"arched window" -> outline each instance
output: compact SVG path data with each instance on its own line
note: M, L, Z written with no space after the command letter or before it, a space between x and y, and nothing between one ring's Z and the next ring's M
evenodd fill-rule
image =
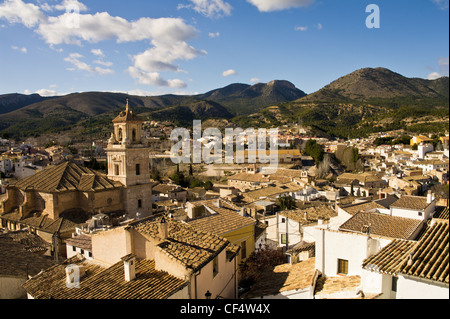
M132 141L135 142L136 140L136 129L133 129L132 132Z
M123 140L123 137L122 128L119 128L118 135L118 140L121 141Z

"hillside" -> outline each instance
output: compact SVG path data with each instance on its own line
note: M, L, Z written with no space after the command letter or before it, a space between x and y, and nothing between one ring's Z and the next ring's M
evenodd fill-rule
M24 95L24 94L13 93L13 94L0 95L0 114L3 114L11 112L29 105L47 100L52 98L41 97L39 94Z
M351 73L336 80L318 91L294 101L280 104L276 107L270 107L249 116L242 116L232 119L236 124L242 126L278 126L290 123L300 123L304 126L309 127L314 134L326 136L347 137L362 137L375 132L401 129L412 132L431 132L448 130L448 101L449 77L444 77L434 80L429 80L414 78L408 78L384 68L364 68Z
M386 99L387 100L397 99L402 98L429 99L441 100L448 99L449 81L449 77L443 77L436 80L428 80L416 78L408 78L384 68L363 68L342 77L334 81L320 90L298 100L297 102L326 101L351 101L366 102Z
M444 77L434 80L408 78L384 68L364 68L351 73L336 80L308 96L289 82L279 80L251 85L237 83L202 94L192 96L182 95L169 95L142 97L117 93L97 92L75 93L60 97L44 98L36 94L28 96L17 94L0 95L0 106L5 114L0 114L0 132L6 132L15 138L21 138L78 129L81 135L85 134L89 121L107 130L112 120L124 106L127 98L132 109L146 120L171 121L178 125L185 127L190 126L193 119L209 120L213 123L220 123L221 128L231 125L242 127L274 127L295 123L301 123L315 134L327 136L346 137L354 137L363 136L375 132L402 129L414 132L431 132L448 130L448 106L449 77Z
M268 106L289 101L292 101L300 98L306 96L306 93L296 88L291 82L279 80L275 80L265 84L259 83L254 85L238 84L233 84L223 88L210 91L204 94L197 95L196 98L211 100L221 104L225 107L236 116L250 114L261 110Z
M187 127L192 126L193 120L220 119L231 119L233 116L226 108L219 104L211 101L199 101L183 105L167 107L142 114L150 119L158 121L172 121L178 126Z

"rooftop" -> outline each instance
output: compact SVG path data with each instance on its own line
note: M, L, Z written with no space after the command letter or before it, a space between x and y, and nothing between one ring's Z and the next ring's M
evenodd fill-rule
M419 241L408 241L396 239L382 249L376 254L363 261L363 268L369 270L393 275L404 274L411 276L432 280L449 284L449 266L448 262L449 254L449 225L448 220L432 220L426 231L422 236Z
M186 285L186 282L171 275L165 272L156 270L154 261L146 259L136 259L135 267L136 271L136 278L131 281L125 281L124 276L124 263L121 261L107 268L91 262L77 255L58 265L52 267L30 279L24 285L25 290L36 299L150 299L163 299L168 297ZM81 279L79 288L68 288L66 285L66 266L73 265L83 267L85 275Z
M312 287L315 274L315 258L310 258L306 260L293 265L289 264L283 264L275 267L274 269L263 272L257 281L248 292L243 295L243 299L248 299L279 294L280 293L293 290L301 290Z
M235 210L231 209L225 205L225 201L218 199L213 200L203 201L202 202L204 206L214 213L194 219L188 221L189 225L201 230L210 232L218 235L222 235L245 227L255 225L256 221L249 217L245 217ZM214 204L218 200L222 203L220 208Z
M76 236L65 240L66 244L86 250L92 252L92 240L91 236L82 234L84 235L78 235Z
M122 184L118 182L110 180L105 176L93 170L71 162L67 162L54 166L50 166L39 172L29 177L23 179L11 185L22 190L25 190L29 188L39 191L49 193L69 191L99 191L121 187L122 187Z
M209 262L225 249L230 257L237 253L239 247L232 244L224 238L203 230L196 228L191 225L171 219L166 219L168 230L168 238L164 240L158 245L167 255L171 256L179 261L188 268L190 268L195 271L201 268ZM142 234L155 238L159 238L159 231L158 227L162 217L158 216L152 216L129 225Z
M422 225L422 221L414 219L399 217L376 213L364 212L359 212L353 216L338 228L341 231L347 231L365 234L369 232L371 235L375 235L392 238L410 239Z
M289 219L297 222L304 225L317 222L319 219L328 220L332 217L338 216L337 214L331 207L324 205L316 206L305 208L293 210L285 211L281 211L279 214Z
M427 202L427 197L419 196L404 195L396 201L395 202L391 204L391 207L401 208L415 210L423 210L427 208L427 207L431 204Z
M47 244L37 236L24 231L19 231L0 235L0 277L5 276L20 277L26 279L28 275L35 275L43 269L50 267L54 264L53 258L39 254L41 252L47 249Z

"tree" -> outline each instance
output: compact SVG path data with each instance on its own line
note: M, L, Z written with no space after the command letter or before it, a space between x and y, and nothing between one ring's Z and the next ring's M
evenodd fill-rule
M308 140L305 146L304 152L308 155L312 157L313 157L314 161L315 161L316 165L322 161L325 153L320 145L314 140Z
M204 185L205 190L212 190L214 185L213 185L212 181L209 180L205 182Z
M156 181L160 181L161 180L161 176L159 170L155 168L152 168L151 173L151 178Z
M249 256L245 262L239 266L241 275L239 285L248 288L254 284L264 270L271 269L278 265L285 263L286 257L282 252L275 250L266 249L262 250L256 251Z
M316 173L316 177L320 179L320 178L324 178L329 174L330 170L331 162L329 153L328 155L327 153L324 157L323 161L319 163Z
M290 196L289 195L287 196L281 196L278 200L279 205L281 210L291 210L295 208L296 208L296 203L294 199Z

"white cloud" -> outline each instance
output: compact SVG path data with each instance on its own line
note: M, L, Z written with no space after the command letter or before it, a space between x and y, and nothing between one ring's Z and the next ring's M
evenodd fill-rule
M96 60L92 62L94 63L108 67L110 67L114 64L111 62L99 60Z
M74 14L69 10L71 6L78 6L80 12L88 10L86 6L77 0L64 0L59 4L53 6L42 4L42 10L66 10L66 12L56 16L46 16L36 5L25 3L21 0L6 0L0 7L0 18L5 18L11 23L21 23L29 28L33 28L51 48L61 44L76 45L82 46L84 42L93 43L110 40L120 43L143 41L151 43L151 47L145 51L132 57L134 64L128 69L129 73L141 83L158 83L165 86L178 87L185 87L185 83L179 79L163 80L159 71L183 72L175 61L184 60L189 60L201 55L208 54L203 50L197 50L186 42L198 35L198 30L194 27L185 23L182 18L158 18L154 19L146 17L132 21L116 16L112 16L107 12L98 12L94 14L88 14L84 13ZM231 6L222 0L201 1L195 0L193 8L207 15L214 14L228 14L231 10ZM71 63L76 68L70 68L101 74L113 73L113 70L97 67L92 67L72 54L64 60ZM91 52L101 58L100 51L96 50ZM95 63L101 64L98 59Z
M250 83L259 83L260 81L260 79L258 78L251 78L250 81Z
M44 97L55 96L61 96L69 94L70 93L59 93L55 90L49 89L40 89L34 92L31 92L33 91L26 89L28 90L24 90L24 94L28 95L33 94L39 94L39 95ZM51 85L50 87L52 87Z
M259 11L263 12L267 12L278 11L292 8L305 7L313 3L316 0L246 0L250 3L257 7Z
M76 68L71 68L68 70L79 70L86 71L92 73L96 73L100 75L114 74L114 71L110 69L98 67L93 67L84 62L80 60L85 57L78 53L72 53L66 58L64 60L72 64Z
M22 52L23 53L27 53L27 48L23 47L22 48L15 46L11 46L12 49L18 51Z
M177 9L186 8L190 8L199 13L209 18L217 18L230 15L233 8L230 4L222 0L188 0L193 4L187 5L179 4Z
M89 9L85 5L77 0L64 0L59 4L52 7L56 9L56 10L63 11L68 11L68 12L72 11L81 12L86 11Z
M220 34L221 33L217 32L214 33L211 32L208 34L210 38L215 38L220 36Z
M135 67L128 67L128 71L131 77L137 79L140 84L152 85L157 86L165 86L173 88L184 88L187 86L185 82L178 79L174 79L164 80L159 72L144 72Z
M46 2L46 3L41 4L39 5L42 10L49 12L53 11L54 8Z
M233 75L237 75L237 72L235 70L231 69L227 70L222 73L222 76L226 77L229 76Z
M104 57L105 56L102 50L100 49L92 49L91 52L93 54L100 57Z
M320 23L318 23L317 26L318 30L321 30L323 27L324 26Z
M428 80L432 80L442 77L442 75L437 72L434 72L430 73L427 77Z
M306 26L296 26L294 29L297 31L305 31L309 28Z
M429 74L426 78L430 80L433 80L444 76L448 76L449 74L449 58L447 57L439 57L437 64L439 69L439 70L437 73L436 71ZM429 67L426 68L432 70L435 68Z
M447 76L449 75L449 57L441 57L438 59L438 63L440 74Z
M430 0L434 3L442 10L445 10L449 8L449 0Z
M34 27L40 23L46 21L46 16L40 11L39 7L31 3L25 3L20 0L7 0L0 5L0 18L5 18L8 22L13 23L21 23L27 27L30 28Z
M41 89L35 92L36 93L40 95L41 96L45 96L43 97L50 96L54 96L58 95L56 91L54 90L45 89Z

